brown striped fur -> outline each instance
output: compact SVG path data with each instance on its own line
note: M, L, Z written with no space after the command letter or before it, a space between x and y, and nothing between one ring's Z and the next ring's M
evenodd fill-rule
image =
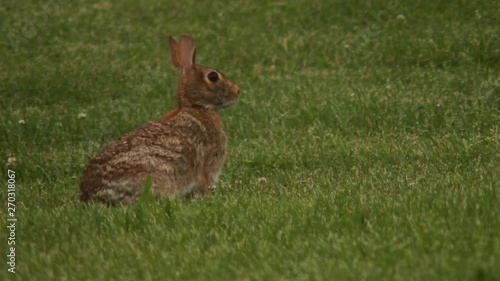
M170 36L170 47L173 64L180 70L177 92L177 108L166 115L160 120L151 122L121 137L103 149L89 164L80 179L81 200L85 202L90 201L99 201L113 204L118 203L130 204L136 202L144 187L145 181L148 176L153 180L151 191L155 197L172 199L197 194L207 194L216 183L226 155L226 137L223 130L223 125L217 111L236 102L240 91L238 87L220 72L212 68L195 65L195 56L196 50L193 39L187 35L182 35L178 43ZM208 78L213 71L218 78L215 82Z

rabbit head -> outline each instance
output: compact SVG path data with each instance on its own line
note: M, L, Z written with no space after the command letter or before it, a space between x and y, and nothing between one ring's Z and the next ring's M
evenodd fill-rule
M232 105L237 101L240 91L239 87L231 81L221 72L216 69L195 64L196 48L193 39L188 35L184 34L180 38L178 42L171 36L169 38L172 62L179 70L179 75L177 93L178 109L185 107L204 107L209 109L216 110Z

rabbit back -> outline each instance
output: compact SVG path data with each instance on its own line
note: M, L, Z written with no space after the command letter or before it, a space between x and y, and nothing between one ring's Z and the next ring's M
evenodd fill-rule
M82 201L101 201L111 203L134 203L140 195L148 175L153 181L151 191L156 197L173 199L199 193L206 194L215 183L222 167L226 153L226 139L222 127L222 123L219 116L208 111L192 110L187 109L180 112L173 118L151 122L120 138L105 148L91 161L82 175L80 185Z

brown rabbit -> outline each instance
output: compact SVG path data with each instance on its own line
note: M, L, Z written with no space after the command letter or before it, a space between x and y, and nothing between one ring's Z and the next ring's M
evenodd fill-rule
M90 201L100 201L112 204L120 203L129 204L136 202L144 187L147 176L154 180L150 190L155 197L173 199L198 194L207 194L216 183L226 155L226 139L222 122L217 110L235 104L241 90L223 74L215 69L195 64L196 49L193 39L187 35L182 35L177 43L170 35L169 39L172 61L179 70L177 93L177 108L158 121L153 121L118 139L105 148L89 163L80 180L81 200L85 202Z

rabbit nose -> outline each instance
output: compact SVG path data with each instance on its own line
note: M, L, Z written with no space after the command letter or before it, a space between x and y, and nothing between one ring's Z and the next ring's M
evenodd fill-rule
M240 93L240 88L236 86L235 89L236 94L239 95Z

